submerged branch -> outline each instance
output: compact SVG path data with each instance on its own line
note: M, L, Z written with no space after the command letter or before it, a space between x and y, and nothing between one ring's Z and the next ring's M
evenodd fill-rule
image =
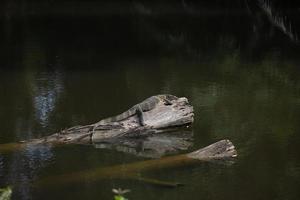
M133 163L102 168L98 168L79 172L76 172L59 176L53 176L42 179L36 182L34 185L39 187L48 186L58 186L64 184L72 184L80 182L84 180L95 181L102 179L132 179L136 180L140 179L141 182L144 179L147 183L148 182L159 184L159 183L171 186L172 185L178 185L178 183L173 183L162 181L144 178L139 178L139 174L142 172L170 168L174 168L182 166L187 166L197 164L200 162L206 162L211 161L222 160L226 161L233 158L237 156L237 153L233 144L228 140L222 140L203 148L198 150L191 153L172 156L162 158L153 160L150 160Z

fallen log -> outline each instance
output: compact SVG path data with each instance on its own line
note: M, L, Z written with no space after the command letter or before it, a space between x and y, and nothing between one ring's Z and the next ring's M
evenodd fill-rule
M56 176L47 177L39 180L34 183L34 186L39 187L60 186L66 184L72 184L84 181L85 180L92 181L96 181L100 179L132 179L147 182L158 185L167 186L173 187L178 185L178 183L169 182L146 178L140 176L141 172L159 170L159 169L180 167L181 166L185 166L185 167L196 164L199 164L199 162L221 161L227 161L237 156L237 152L234 146L231 141L227 140L222 140L208 146L198 150L190 153L172 156L165 157L163 158L144 161L108 167L92 169L84 171L77 172Z
M170 96L171 98L167 102L162 101L156 102L155 107L147 111L143 112L143 122L145 125L141 124L137 113L117 121L110 122L105 119L93 124L81 126L81 125L72 127L51 135L37 139L33 139L16 143L4 144L0 145L0 153L10 152L30 146L35 145L54 145L77 144L83 144L116 143L116 141L126 138L138 138L155 134L168 132L176 130L180 127L186 127L193 122L193 107L188 102L187 98L183 97L179 98L172 95L156 95L159 96Z

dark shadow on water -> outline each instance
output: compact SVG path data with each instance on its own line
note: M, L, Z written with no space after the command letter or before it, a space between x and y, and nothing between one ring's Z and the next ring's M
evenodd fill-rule
M152 58L162 55L176 55L181 57L198 58L202 60L213 60L217 49L223 48L227 50L238 49L243 57L251 59L260 59L270 51L274 51L289 57L295 55L299 52L297 42L290 39L280 26L269 19L262 0L258 0L251 3L235 1L228 3L218 1L209 3L186 1L178 1L173 3L145 2L97 2L93 1L81 2L58 2L30 3L23 5L7 2L6 13L0 20L2 25L0 36L1 44L1 67L11 68L46 67L50 67L54 65L61 65L69 69L104 68L111 67L112 61L137 57ZM297 15L288 15L297 11L283 8L282 12L276 10L276 4L267 4L267 7L280 17L296 21L292 23L285 22L284 27L293 26L293 35L297 35ZM97 13L93 13L93 9L97 10ZM272 16L278 21L276 16Z
M282 18L271 18L256 3L245 5L246 1L200 2L186 0L173 3L167 1L153 2L108 3L100 5L84 3L73 3L69 10L63 10L69 4L56 1L37 4L16 5L14 1L2 1L0 25L0 143L9 143L32 138L41 137L78 124L90 124L106 117L115 115L122 112L134 104L154 94L169 93L179 96L186 96L194 107L195 113L195 121L192 128L194 145L192 149L201 147L221 139L228 138L236 145L239 156L236 163L230 167L208 166L193 169L189 168L155 174L165 180L174 180L188 184L178 190L167 190L146 185L140 186L137 182L107 180L93 185L86 181L82 186L75 189L71 186L60 188L56 193L35 191L27 187L27 183L43 175L48 176L67 173L73 170L103 167L146 159L121 152L78 146L54 149L48 148L28 149L23 152L0 156L0 185L21 183L22 187L14 199L49 199L53 197L78 199L111 198L111 189L121 187L132 189L129 199L154 199L159 194L160 199L191 199L198 195L203 199L299 199L300 162L299 151L300 92L299 45L281 30L272 20ZM292 23L293 34L297 33L299 17L296 4L294 9L279 1L272 1L272 5L268 5L277 16L287 18L286 24ZM90 12L89 5L94 5ZM96 12L100 6L102 11Z

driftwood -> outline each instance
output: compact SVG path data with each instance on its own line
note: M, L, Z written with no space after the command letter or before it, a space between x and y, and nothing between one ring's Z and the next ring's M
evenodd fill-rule
M133 163L114 166L102 168L91 169L89 170L71 173L58 176L53 176L44 178L37 181L34 185L38 187L60 186L64 184L72 184L81 182L85 180L94 181L101 179L132 179L158 185L172 187L180 185L179 183L168 182L149 178L141 177L141 172L159 170L159 169L170 168L199 164L199 162L222 161L227 161L232 159L238 155L233 144L228 140L222 140L203 148L198 150L191 153L165 157L163 158L144 161Z
M144 121L147 126L141 126L136 115L134 115L121 121L110 123L99 124L99 122L93 124L81 126L75 126L61 131L52 135L40 138L16 143L4 144L0 145L0 153L3 153L13 151L34 145L53 145L76 144L92 144L99 148L115 146L115 144L120 144L117 146L129 146L131 149L135 146L139 146L140 143L133 144L138 141L131 138L140 138L151 136L155 134L168 132L178 130L178 127L188 127L193 121L193 107L188 102L187 98L183 97L179 98L176 97L176 99L172 100L172 105L167 105L161 102L153 109L144 113ZM156 152L154 154L146 157L157 157L162 156ZM191 144L186 143L185 147L179 147L179 149L187 149ZM179 143L177 137L173 146ZM181 143L183 144L186 140L184 137ZM132 139L128 143L128 138ZM152 149L155 149L155 143L154 145ZM155 138L158 142L160 139ZM159 141L163 141L162 137ZM171 137L169 141L173 141ZM126 151L125 148L121 151ZM152 139L149 137L148 141Z

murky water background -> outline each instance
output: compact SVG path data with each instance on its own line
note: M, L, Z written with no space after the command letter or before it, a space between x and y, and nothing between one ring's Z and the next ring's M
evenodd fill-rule
M26 16L21 18L7 17L1 20L0 75L0 143L6 143L45 136L67 127L82 124L88 124L124 111L132 105L154 94L166 93L188 97L195 110L195 122L193 126L194 144L190 150L197 149L221 139L228 138L236 145L239 156L234 164L230 166L213 164L147 173L147 177L186 183L184 187L169 189L129 180L100 180L96 182L85 180L80 184L53 188L35 189L29 185L41 177L137 161L145 159L113 150L97 149L91 146L73 146L54 148L47 147L31 148L8 154L0 154L0 186L15 185L13 199L112 199L111 189L120 187L131 189L128 198L132 200L143 199L298 199L300 195L298 187L300 183L300 90L299 47L278 30L267 23L264 18L249 14L246 8L188 6L183 9L166 5L152 6L146 4L132 3L134 4L111 5L108 10L95 14L91 11L91 16L81 13L70 14L62 15L58 9L58 14L39 17Z

